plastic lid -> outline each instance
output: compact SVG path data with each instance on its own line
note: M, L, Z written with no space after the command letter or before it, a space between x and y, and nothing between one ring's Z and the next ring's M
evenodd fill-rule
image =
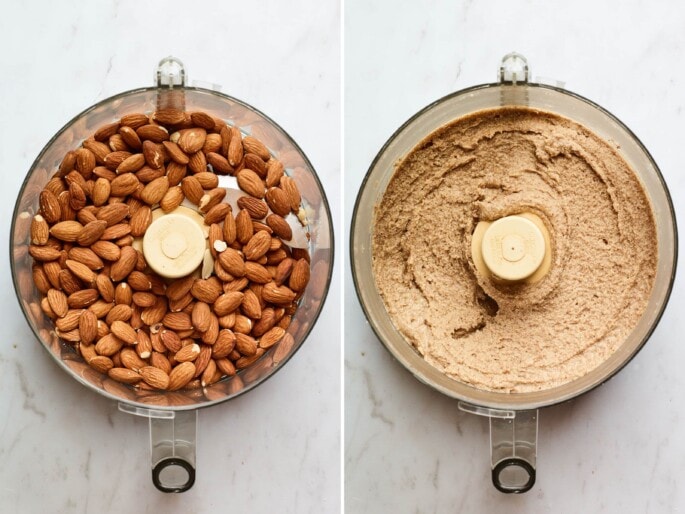
M195 220L188 216L181 214L170 213L159 217L148 227L143 239L143 252L148 265L161 276L168 278L176 278L185 276L193 272L202 262L206 246L205 239L202 229Z

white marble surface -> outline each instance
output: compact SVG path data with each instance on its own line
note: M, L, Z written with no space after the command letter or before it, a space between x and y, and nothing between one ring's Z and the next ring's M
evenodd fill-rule
M323 314L308 340L287 366L260 387L235 400L200 412L198 435L198 472L195 487L182 495L159 494L150 481L147 420L119 413L113 403L85 389L58 368L31 334L13 293L6 247L2 254L0 321L3 331L0 347L0 513L209 512L304 513L338 512L340 508L340 315L340 273L336 271ZM31 163L46 142L71 117L97 101L124 90L152 84L153 69L159 59L171 54L184 61L190 78L223 85L222 90L259 108L283 126L307 153L327 189L334 219L340 218L340 37L340 9L337 2L308 0L255 2L141 2L125 0L104 2L76 1L58 2L12 2L3 9L0 38L3 54L0 87L0 161L3 170L0 180L0 231L7 242L14 200Z
M685 510L685 490L682 486L685 458L683 405L685 349L680 338L685 330L683 283L679 276L667 311L650 341L630 365L603 387L580 399L541 411L538 456L538 480L532 492L514 497L497 492L490 483L487 420L458 412L456 402L419 383L386 352L367 325L354 292L348 265L345 271L345 507L349 513L603 512L612 513L679 512ZM676 206L685 205L685 177L681 155L685 133L685 69L680 65L685 51L685 9L678 2L548 2L543 0L471 2L445 0L406 2L348 0L345 5L345 220L347 229L358 187L373 157L393 131L416 111L445 94L472 85L494 81L500 57L514 49L527 56L534 75L564 80L568 88L597 102L622 119L645 144L664 173Z

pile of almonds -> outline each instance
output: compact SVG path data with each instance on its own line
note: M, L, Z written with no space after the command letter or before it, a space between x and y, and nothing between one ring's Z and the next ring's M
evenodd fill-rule
M143 389L174 390L204 387L251 365L283 337L311 274L308 251L287 246L293 232L285 217L301 210L300 194L294 181L261 141L206 113L165 109L150 114L125 114L119 121L102 126L75 151L69 151L39 196L39 213L31 220L29 253L33 258L33 280L42 297L41 310L53 320L59 337L73 346L90 366L116 380ZM144 235L152 220L153 208L171 212L186 199L198 207L209 230L209 244L214 266L203 278L195 274L166 282L149 268L142 253L134 247L134 240ZM223 201L227 190L218 187L218 175L234 175L245 196L238 199L239 213Z

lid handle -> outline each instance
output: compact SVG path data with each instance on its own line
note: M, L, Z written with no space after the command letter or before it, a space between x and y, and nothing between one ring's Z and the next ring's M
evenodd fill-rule
M512 84L525 83L529 81L530 72L527 59L522 55L515 52L511 52L502 58L499 69L499 81L502 83L508 83Z

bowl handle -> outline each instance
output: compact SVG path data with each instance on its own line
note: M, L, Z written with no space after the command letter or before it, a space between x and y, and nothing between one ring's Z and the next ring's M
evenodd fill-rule
M464 402L459 402L459 409L470 413L489 417L492 477L493 485L500 491L506 493L522 493L531 489L535 483L536 477L536 453L539 410L513 411L491 409L472 405Z
M142 408L119 403L119 409L124 412L149 418L150 440L150 451L153 483L157 489L163 492L184 492L191 488L195 482L196 452L197 411L164 411Z

